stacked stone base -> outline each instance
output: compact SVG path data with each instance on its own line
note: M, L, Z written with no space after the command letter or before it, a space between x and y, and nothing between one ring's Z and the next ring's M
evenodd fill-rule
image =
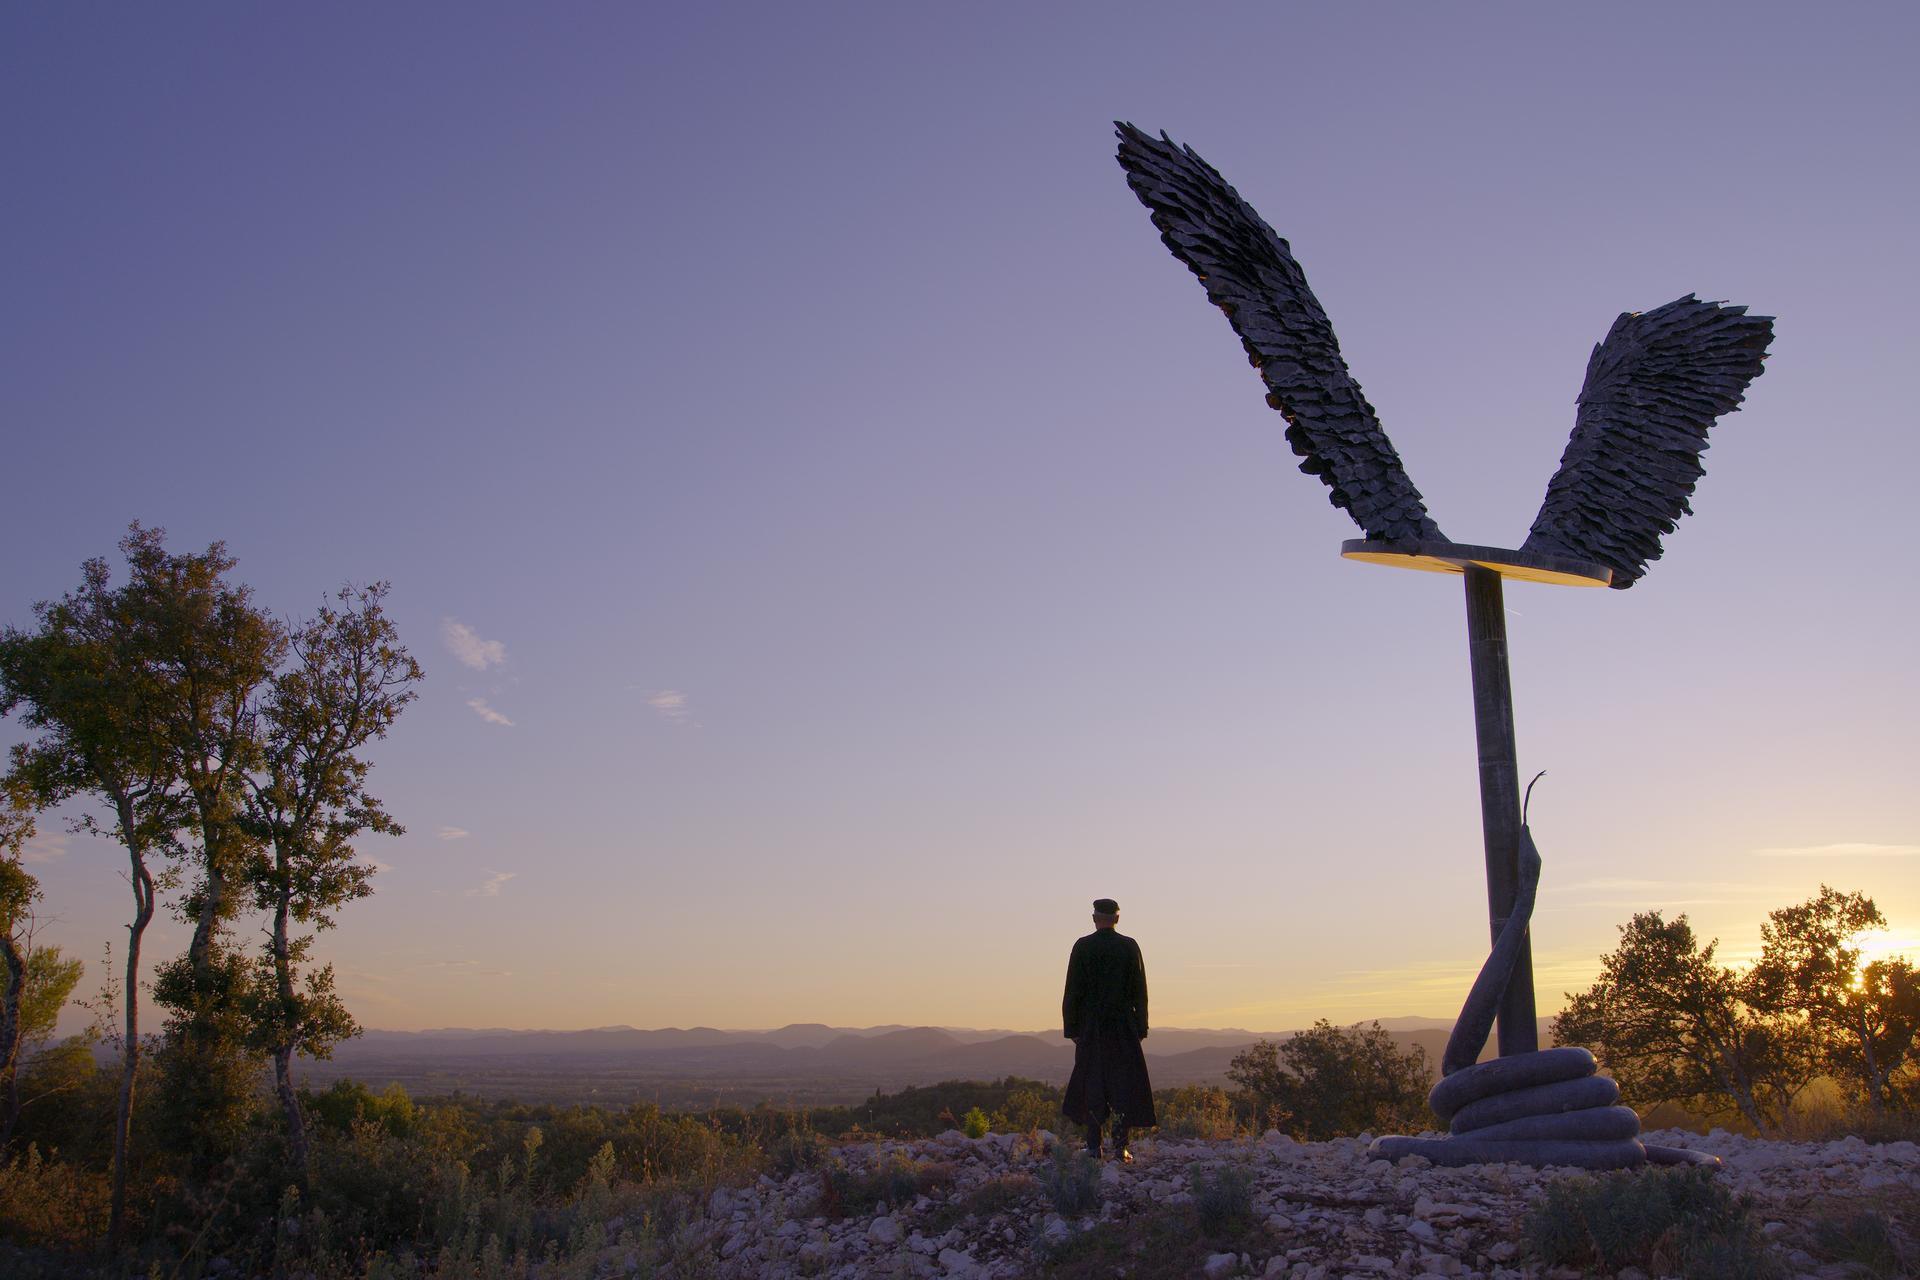
M1561 1047L1499 1058L1457 1070L1437 1083L1429 1095L1429 1106L1450 1132L1443 1138L1389 1136L1375 1139L1368 1154L1393 1161L1417 1154L1436 1164L1449 1166L1512 1161L1536 1166L1563 1165L1598 1170L1632 1168L1646 1163L1718 1165L1718 1159L1697 1152L1640 1143L1639 1120L1633 1109L1619 1105L1619 1088L1612 1079L1597 1074L1597 1063L1586 1048Z

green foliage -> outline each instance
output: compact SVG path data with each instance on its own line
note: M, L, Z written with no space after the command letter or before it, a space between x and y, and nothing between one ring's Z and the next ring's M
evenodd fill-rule
M358 1121L377 1125L395 1138L406 1138L413 1133L421 1113L403 1087L392 1083L381 1094L375 1094L363 1084L348 1077L335 1082L324 1094L303 1096L303 1106L316 1121L345 1133Z
M1657 1273L1676 1273L1702 1280L1764 1280L1782 1273L1760 1234L1759 1223L1748 1202L1729 1193L1710 1168L1686 1168L1631 1171L1566 1179L1549 1184L1546 1196L1531 1207L1522 1225L1529 1246L1544 1266L1598 1267L1610 1273L1632 1265Z
M0 1239L75 1252L90 1249L106 1229L108 1204L108 1180L103 1172L82 1167L72 1161L44 1156L37 1145L29 1143L20 1154L0 1158Z
M1871 1210L1858 1210L1835 1217L1822 1218L1813 1223L1813 1247L1827 1260L1857 1269L1857 1273L1878 1277L1912 1276L1915 1272L1909 1265L1910 1250L1900 1239L1894 1227L1884 1215Z
M989 1115L1007 1114L1007 1123L994 1125L1008 1131L1048 1127L1057 1119L1061 1089L1036 1081L1010 1076L994 1082L948 1080L929 1086L911 1086L892 1094L877 1091L861 1105L818 1108L810 1113L809 1122L822 1133L836 1135L858 1133L905 1138L931 1137L958 1126L958 1118L974 1107Z
M1035 1183L1031 1176L1023 1174L1002 1174L980 1183L963 1196L951 1199L929 1211L922 1229L924 1235L936 1237L967 1220L989 1217L1010 1211L1024 1204L1034 1195Z
M1196 1170L1192 1177L1193 1205L1203 1230L1211 1234L1236 1230L1251 1223L1253 1216L1252 1192L1254 1181L1253 1171L1242 1165L1222 1163Z
M1916 1037L1920 1035L1920 975L1906 958L1893 958L1862 966L1858 935L1887 923L1872 900L1856 892L1843 894L1823 884L1818 895L1804 904L1772 912L1762 926L1763 952L1748 976L1752 1000L1763 1007L1786 1010L1805 1018L1817 1038L1820 1065L1878 1111L1901 1104L1920 1082L1920 1054L1916 1054Z
M1047 1250L1039 1273L1050 1280L1107 1280L1118 1275L1133 1280L1188 1280L1200 1274L1208 1255L1223 1252L1271 1253L1277 1244L1264 1225L1248 1219L1215 1226L1204 1225L1194 1204L1162 1205L1120 1219L1100 1222Z
M194 1180L205 1180L219 1164L239 1154L252 1141L263 1070L262 1056L247 1044L245 1016L234 995L247 985L247 957L222 950L210 956L207 965L197 975L187 955L157 967L153 989L155 1003L170 1011L164 1033L151 1059L159 1074L158 1087L148 1119L147 1133L174 1171Z
M1311 1028L1279 1044L1260 1040L1233 1058L1227 1075L1238 1086L1259 1123L1270 1123L1302 1139L1313 1140L1424 1125L1427 1119L1425 1100L1431 1081L1424 1051L1416 1045L1403 1051L1377 1022L1365 1027L1337 1028L1322 1018Z
M1590 1046L1633 1106L1672 1101L1709 1114L1732 1109L1758 1132L1777 1132L1798 1096L1815 1075L1814 1044L1805 1027L1782 1008L1762 1003L1752 984L1715 961L1716 940L1700 947L1684 914L1670 922L1653 912L1638 914L1622 929L1619 948L1601 959L1601 975L1588 991L1571 994L1553 1029L1558 1043Z
M971 1139L983 1138L990 1131L991 1125L987 1114L977 1106L969 1109L961 1118L960 1129L965 1136Z
M58 945L40 945L25 958L25 985L20 1014L21 1046L23 1057L33 1054L51 1038L61 1011L68 1002L85 969L85 963L78 958L68 959Z
M1210 1140L1222 1140L1234 1137L1240 1130L1232 1100L1226 1090L1215 1086L1189 1085L1156 1092L1155 1101L1161 1132L1177 1137Z
M923 1193L923 1181L951 1181L951 1171L932 1172L938 1167L916 1162L902 1153L896 1152L879 1159L867 1169L856 1171L838 1159L827 1166L822 1175L821 1214L831 1217L859 1216L873 1213L879 1205L897 1206L910 1202Z
M1077 1150L1068 1142L1055 1142L1048 1161L1041 1169L1039 1181L1047 1200L1062 1217L1078 1217L1097 1212L1101 1197L1099 1164L1083 1151Z
M768 1161L772 1172L781 1177L820 1166L826 1158L826 1146L818 1134L809 1129L794 1129L773 1138L767 1148Z
M1061 1114L1062 1090L1034 1082L1016 1082L1010 1078L1006 1100L1002 1108L991 1114L992 1127L1002 1132L1031 1133L1041 1130L1064 1132L1069 1126Z

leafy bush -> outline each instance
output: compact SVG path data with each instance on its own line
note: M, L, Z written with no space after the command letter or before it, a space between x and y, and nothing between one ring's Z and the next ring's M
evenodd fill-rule
M1173 1136L1211 1140L1223 1140L1233 1138L1238 1130L1231 1098L1225 1090L1214 1086L1189 1085L1159 1092L1155 1099L1162 1132Z
M1915 1273L1908 1268L1907 1250L1886 1218L1872 1210L1860 1210L1835 1218L1824 1218L1814 1222L1813 1245L1827 1260L1849 1265L1877 1277L1909 1276Z
M1004 1132L1031 1133L1040 1130L1063 1132L1069 1127L1061 1113L1062 1093L1060 1089L1034 1083L1020 1085L1010 1090L1004 1107L992 1114L993 1127Z
M955 1119L976 1106L991 1118L998 1112L1009 1116L1004 1128L1010 1132L1050 1126L1057 1115L1061 1089L1037 1081L1011 1076L992 1082L950 1080L927 1086L911 1086L892 1094L877 1091L861 1105L816 1108L811 1115L812 1126L824 1134L839 1136L856 1132L906 1138L932 1137L957 1126Z
M990 1131L990 1122L985 1112L976 1106L969 1109L961 1119L961 1130L969 1139L978 1139L983 1137Z
M1678 1273L1701 1280L1757 1280L1781 1274L1781 1267L1768 1251L1748 1201L1732 1196L1708 1167L1642 1170L1568 1179L1549 1185L1546 1196L1528 1211L1522 1228L1529 1245L1545 1266L1599 1267L1611 1273L1632 1265L1655 1272Z
M0 1239L73 1250L89 1247L105 1232L109 1186L105 1175L56 1158L43 1158L37 1146L29 1144L23 1154L0 1162Z
M1040 1183L1052 1207L1063 1217L1078 1217L1098 1211L1100 1203L1100 1174L1098 1164L1084 1152L1074 1150L1069 1142L1054 1143L1048 1163L1041 1170Z
M1196 1170L1192 1179L1193 1203L1203 1230L1211 1235L1247 1226L1253 1219L1252 1189L1254 1180L1252 1170L1240 1165L1221 1164Z
M823 1172L820 1212L827 1217L857 1216L872 1212L882 1203L895 1206L911 1201L921 1193L921 1178L928 1166L920 1165L897 1151L864 1171L857 1172L837 1160ZM951 1181L951 1170L944 1170L947 1180Z
M972 1218L987 1217L1011 1210L1025 1202L1034 1190L1034 1179L1024 1174L1005 1174L988 1179L964 1195L940 1205L930 1211L922 1229L924 1234L935 1238L962 1222Z
M1227 1075L1239 1087L1258 1124L1271 1123L1301 1139L1318 1140L1361 1133L1424 1127L1429 1119L1425 1101L1432 1077L1423 1051L1417 1045L1403 1051L1377 1021L1367 1027L1336 1028L1323 1019L1284 1042L1258 1041L1232 1059Z
M797 1172L818 1167L826 1159L826 1146L818 1134L809 1129L793 1129L771 1140L767 1149L768 1162L773 1172L780 1177L790 1176Z

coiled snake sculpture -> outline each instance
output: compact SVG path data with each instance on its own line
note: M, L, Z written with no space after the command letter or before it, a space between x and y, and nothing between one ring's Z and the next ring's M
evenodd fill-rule
M1617 1082L1598 1073L1595 1057L1584 1047L1558 1047L1475 1062L1491 1033L1499 1005L1520 954L1537 895L1542 861L1524 819L1521 826L1520 883L1513 910L1470 990L1443 1053L1442 1078L1429 1093L1429 1106L1448 1132L1445 1138L1386 1136L1373 1140L1368 1154L1393 1161L1416 1154L1442 1166L1504 1161L1601 1169L1633 1167L1645 1163L1718 1165L1717 1158L1702 1152L1641 1143L1638 1113L1621 1104Z

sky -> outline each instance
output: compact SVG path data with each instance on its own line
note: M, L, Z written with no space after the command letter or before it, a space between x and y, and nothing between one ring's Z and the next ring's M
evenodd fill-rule
M1341 560L1354 528L1296 464L1229 327L1159 240L1113 159L1115 118L1191 143L1288 239L1438 523L1460 542L1517 546L1563 449L1588 354L1616 316L1693 292L1778 317L1767 372L1715 430L1691 516L1631 591L1508 587L1519 761L1545 866L1533 936L1542 1012L1586 985L1634 912L1684 913L1736 963L1754 955L1765 915L1832 886L1873 896L1892 923L1874 947L1920 955L1920 810L1912 478L1920 464L1913 409L1918 12L1896 5L1453 5L343 4L305 8L210 5L9 5L0 16L0 623L24 626L138 519L185 551L223 539L262 606L297 618L343 582L391 581L390 613L428 673L419 699L377 750L372 784L408 833L364 843L378 887L318 943L368 1027L775 1026L792 1021L1047 1028L1092 897L1113 896L1146 955L1158 1024L1266 1028L1456 1011L1487 944L1461 583ZM40 938L93 961L125 940L124 856L50 818L28 855L45 888ZM147 935L154 959L183 951L188 930L164 915Z

